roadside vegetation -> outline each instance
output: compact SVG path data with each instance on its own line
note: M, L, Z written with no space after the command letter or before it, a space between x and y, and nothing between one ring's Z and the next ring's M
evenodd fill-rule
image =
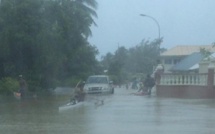
M140 79L153 72L153 66L154 68L157 64L157 60L159 60L159 54L164 51L165 51L165 49L160 47L161 42L162 44L162 39L156 39L152 41L144 40L135 46L130 48L120 47L112 54L113 53L108 53L104 56L103 57L101 62L104 68L104 69L108 70L108 74L113 78L116 84L122 84L126 82L127 81L132 81L132 79L136 78L140 78Z
M113 53L107 53L100 62L95 58L99 52L95 46L91 45L88 41L88 39L92 34L90 29L92 25L96 25L94 20L97 16L96 12L97 4L96 0L1 0L0 7L0 94L10 94L14 91L18 91L18 75L22 74L27 81L29 90L33 92L37 91L41 91L59 86L73 86L80 80L85 80L89 75L96 74L103 74L105 70L109 70L105 73L111 76L116 84L122 83L126 80L138 74L145 74L152 71L153 66L155 65L159 55L160 50L159 46L163 40L143 41L138 45L128 49L124 47L120 47Z
M66 0L1 0L0 7L0 77L3 82L6 77L11 77L11 79L17 79L19 74L22 74L29 83L29 90L38 90L45 89L59 85L65 85L73 83L76 83L77 79L83 78L98 70L98 62L95 57L98 52L95 46L90 45L87 40L91 33L90 26L95 25L94 18L97 17L95 10L97 6L96 0L76 0L72 1Z

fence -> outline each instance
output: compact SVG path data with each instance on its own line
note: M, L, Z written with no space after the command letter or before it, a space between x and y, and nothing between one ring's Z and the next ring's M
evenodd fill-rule
M207 85L208 74L207 73L205 74L162 74L161 78L160 85Z

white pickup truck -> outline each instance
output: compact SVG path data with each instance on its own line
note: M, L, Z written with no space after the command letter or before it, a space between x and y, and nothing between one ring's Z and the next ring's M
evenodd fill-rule
M89 76L84 86L84 92L89 94L90 93L109 93L113 94L114 92L114 88L112 80L111 82L109 76L105 75L91 75L93 76Z

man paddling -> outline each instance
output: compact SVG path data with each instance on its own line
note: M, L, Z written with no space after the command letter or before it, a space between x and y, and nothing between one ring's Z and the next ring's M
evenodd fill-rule
M74 90L73 96L70 98L70 102L74 104L76 104L78 102L84 101L85 95L84 90L83 92L83 88L85 83L83 80L83 82L79 81Z

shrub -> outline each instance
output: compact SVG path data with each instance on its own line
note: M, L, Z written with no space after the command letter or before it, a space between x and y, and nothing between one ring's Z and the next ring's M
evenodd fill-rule
M18 91L19 89L19 84L18 80L14 79L10 77L5 77L4 79L3 77L0 81L0 94L4 95L8 95L13 93L14 91Z

